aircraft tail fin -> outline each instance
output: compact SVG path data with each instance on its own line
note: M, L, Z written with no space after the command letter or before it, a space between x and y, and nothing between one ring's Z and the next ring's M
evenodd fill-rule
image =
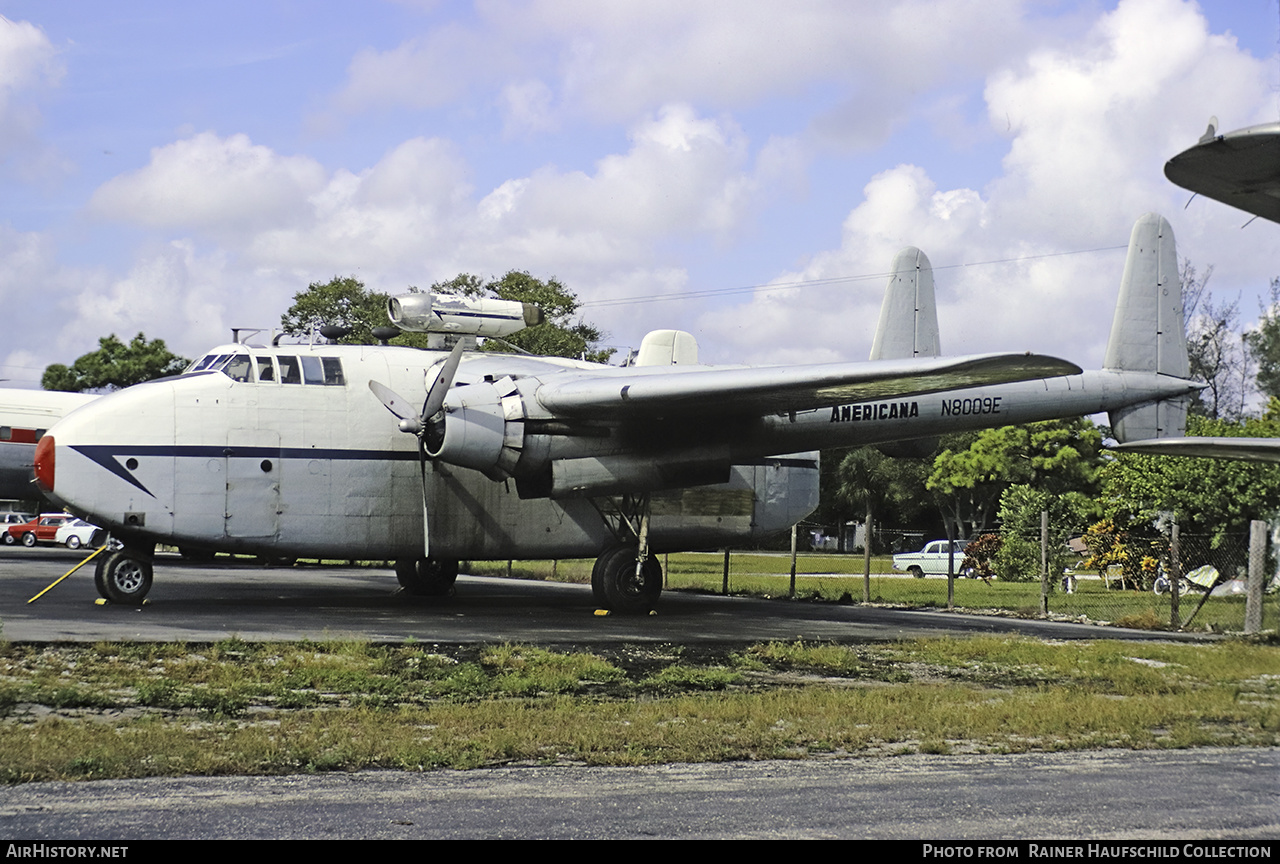
M1169 222L1158 214L1148 213L1139 219L1133 229L1104 365L1107 370L1152 373L1182 379L1189 379L1189 365L1175 240ZM1184 434L1189 397L1185 395L1112 411L1109 416L1115 437L1122 443L1127 441L1180 436Z
M932 268L927 256L918 248L906 247L895 256L870 354L870 360L940 357L939 331ZM927 438L907 441L887 442L876 447L885 455L898 458L915 458L927 456L937 448L938 438Z
M939 333L932 268L926 254L914 247L906 247L896 255L886 290L870 356L871 360L940 356Z

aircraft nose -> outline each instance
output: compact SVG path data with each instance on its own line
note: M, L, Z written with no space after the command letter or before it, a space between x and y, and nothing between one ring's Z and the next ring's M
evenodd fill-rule
M50 493L54 492L55 470L55 457L56 447L54 437L50 434L45 434L37 444L34 456L34 471L36 483L43 492Z

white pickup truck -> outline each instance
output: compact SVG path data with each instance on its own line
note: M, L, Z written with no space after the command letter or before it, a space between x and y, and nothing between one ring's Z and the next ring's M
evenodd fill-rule
M905 571L917 578L922 578L927 575L948 575L948 540L936 540L928 543L921 551L893 555L893 569L900 571ZM957 576L962 575L961 566L965 556L964 550L969 540L955 540L954 544L955 554L955 571Z

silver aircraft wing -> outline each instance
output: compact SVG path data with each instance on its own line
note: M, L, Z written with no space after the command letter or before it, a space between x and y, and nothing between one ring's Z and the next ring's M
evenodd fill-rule
M1118 445L1110 449L1125 452L1137 452L1156 455L1220 458L1259 462L1280 462L1280 438L1206 437L1182 437L1141 440Z
M1209 130L1196 145L1175 156L1166 163L1165 172L1167 178L1181 187L1275 222L1280 222L1280 123L1267 123L1218 135L1212 121Z
M622 374L590 377L564 376L564 380L548 379L537 391L538 402L553 414L569 416L665 416L719 413L760 414L807 410L861 401L887 399L988 385L1080 374L1081 368L1063 359L1027 353L974 355L951 358L907 359L794 366L721 369L689 367L677 368L630 369Z

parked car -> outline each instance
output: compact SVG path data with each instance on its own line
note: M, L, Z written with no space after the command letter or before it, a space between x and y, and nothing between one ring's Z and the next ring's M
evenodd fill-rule
M105 532L97 526L80 519L75 519L58 528L55 537L55 542L72 550L77 549L84 545L94 547L98 546Z
M0 540L6 545L11 545L17 542L17 538L10 534L7 529L11 526L24 524L31 521L35 518L32 514L13 512L0 513Z
M39 543L54 543L58 528L74 520L74 516L64 513L47 513L35 518L25 523L9 526L6 533L25 546L32 547Z
M893 569L908 572L916 578L922 578L927 575L947 575L949 554L948 541L944 540L931 541L920 551L893 555ZM966 575L960 570L964 557L964 549L969 544L969 540L955 540L954 542L956 575Z

